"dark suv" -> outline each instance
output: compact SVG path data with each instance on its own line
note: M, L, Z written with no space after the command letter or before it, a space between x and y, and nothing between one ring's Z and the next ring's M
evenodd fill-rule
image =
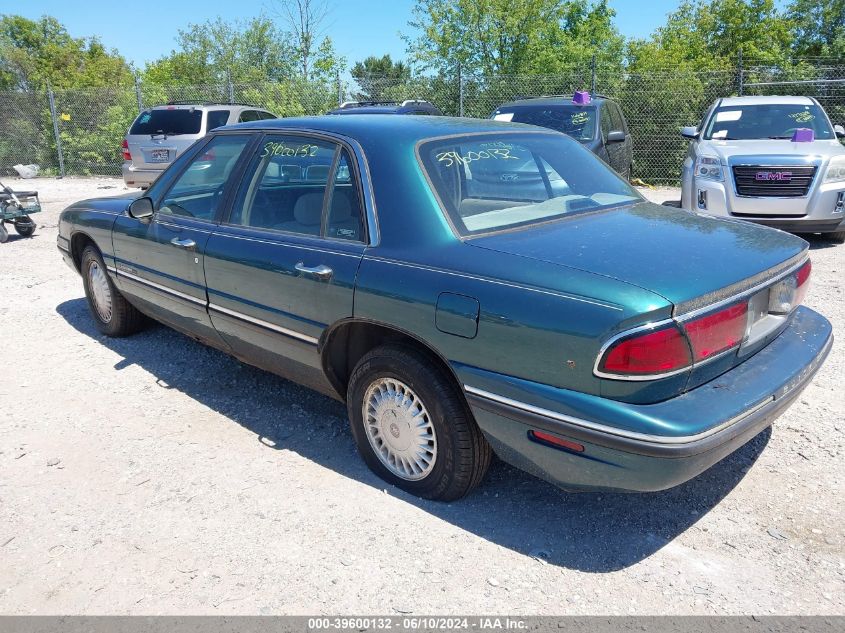
M621 109L617 103L601 95L591 97L585 93L576 93L576 95L531 97L517 100L503 104L497 108L490 118L495 119L537 125L565 133L577 140L612 167L618 173L629 180L632 176L633 146L627 123Z
M424 115L443 116L442 112L432 104L423 100L406 100L401 102L389 101L346 101L339 107L327 113L334 115L359 114L389 114L412 115Z

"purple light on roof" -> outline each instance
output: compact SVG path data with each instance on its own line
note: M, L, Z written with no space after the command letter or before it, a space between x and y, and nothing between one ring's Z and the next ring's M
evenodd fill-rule
M577 105L584 105L589 104L591 100L590 93L587 91L576 91L573 96L572 102Z
M814 142L814 130L809 128L799 128L795 130L791 139L792 142Z

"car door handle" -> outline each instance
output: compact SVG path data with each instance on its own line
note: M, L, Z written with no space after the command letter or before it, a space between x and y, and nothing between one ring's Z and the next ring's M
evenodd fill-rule
M333 273L332 269L325 265L321 265L314 267L305 266L303 262L300 262L295 265L296 270L303 273L311 275L320 279L327 279L331 277Z
M189 238L182 239L178 238L174 238L169 242L176 247L188 250L194 250L196 246L195 241Z

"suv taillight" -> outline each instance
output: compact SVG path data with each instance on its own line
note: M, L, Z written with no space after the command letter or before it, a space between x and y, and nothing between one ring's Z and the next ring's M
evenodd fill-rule
M125 138L122 143L122 156L125 161L132 161L131 155L129 149L128 142Z

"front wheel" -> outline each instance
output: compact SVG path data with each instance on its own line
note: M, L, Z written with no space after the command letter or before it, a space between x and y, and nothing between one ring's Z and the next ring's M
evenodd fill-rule
M3 222L4 221L0 221L0 243L4 243L8 241L9 235L8 231Z
M105 265L99 252L94 246L90 245L83 250L81 262L81 271L86 297L96 326L102 333L112 337L120 337L132 334L139 330L143 324L143 315L122 296L108 275Z
M444 374L429 358L413 349L397 346L383 346L369 352L358 363L351 377L347 394L347 403L352 433L359 451L367 465L384 480L420 497L445 501L454 500L465 495L480 483L490 463L492 451L472 417L465 400Z

